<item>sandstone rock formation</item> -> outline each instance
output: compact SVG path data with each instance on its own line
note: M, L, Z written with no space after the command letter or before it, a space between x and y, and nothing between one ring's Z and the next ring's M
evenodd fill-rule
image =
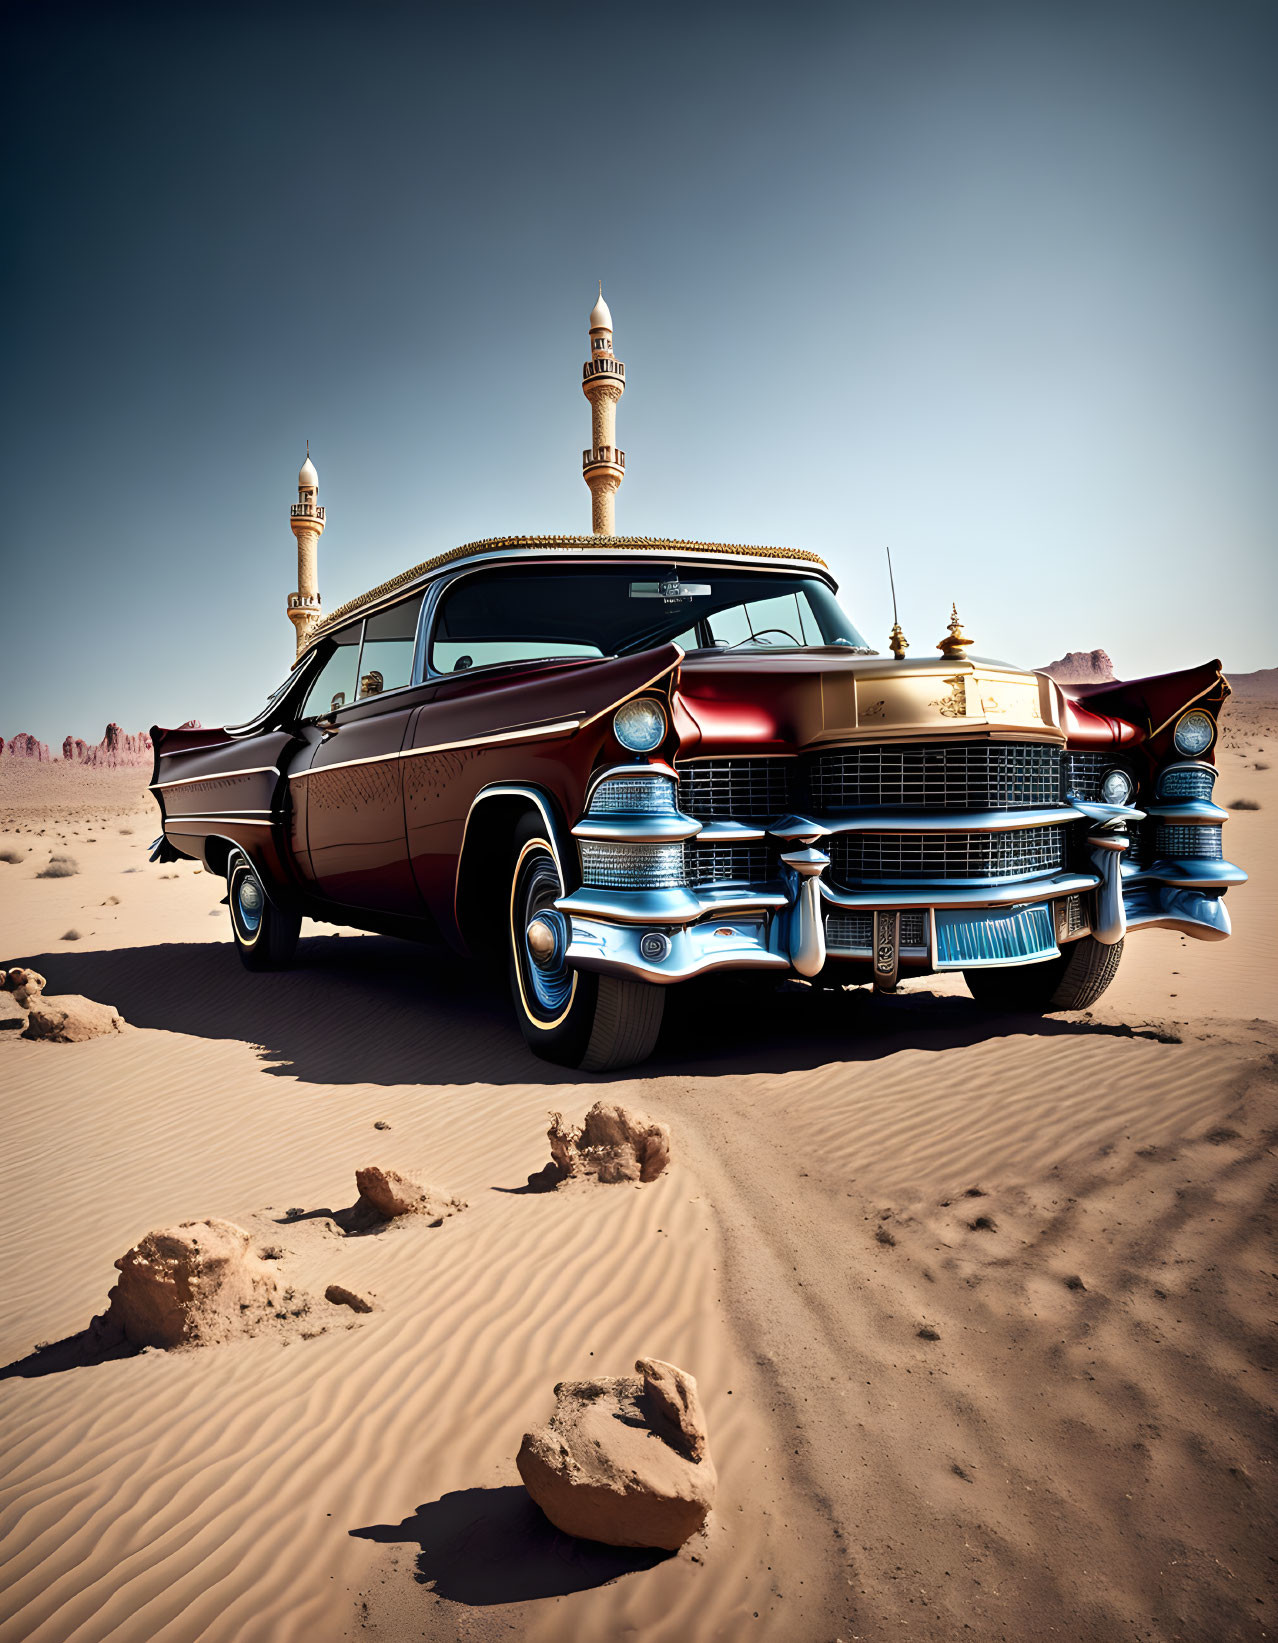
M10 739L5 750L6 756L33 760L39 762L50 762L51 758L48 745L38 741L30 733L20 732Z
M1037 670L1047 673L1059 683L1091 683L1114 680L1116 676L1108 653L1101 648L1084 652L1069 652L1062 658Z
M0 987L12 994L23 1008L30 1008L31 1002L42 994L47 983L45 977L28 967L12 965L6 970L0 971Z
M80 995L39 995L29 1005L29 1020L24 1036L29 1039L66 1043L75 1043L121 1031L126 1024L114 1006L97 1002Z
M561 1383L555 1387L556 1406L546 1426L525 1435L516 1462L531 1497L556 1527L568 1534L613 1545L675 1550L703 1526L714 1501L717 1482L695 1380L688 1372L658 1360L639 1359L636 1376Z
M552 1157L544 1175L550 1184L576 1177L589 1176L606 1183L654 1181L669 1165L671 1141L668 1128L617 1104L599 1101L589 1111L581 1128L567 1125L561 1113L552 1113L548 1133Z
M205 1219L152 1231L115 1263L121 1277L110 1293L108 1312L97 1322L96 1332L107 1339L122 1338L135 1345L169 1348L185 1345L217 1343L250 1332L273 1309L279 1297L279 1284L268 1265L250 1252L250 1234L224 1219Z
M383 1221L407 1215L424 1215L437 1225L449 1216L465 1209L467 1203L437 1188L426 1184L413 1175L373 1165L356 1170L356 1182L360 1197L355 1211L370 1210Z

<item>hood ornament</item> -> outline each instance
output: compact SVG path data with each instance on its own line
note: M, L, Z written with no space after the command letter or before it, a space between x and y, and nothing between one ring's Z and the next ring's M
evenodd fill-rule
M956 604L952 604L952 615L948 627L948 633L936 646L947 659L962 660L967 650L976 642L964 633L961 622L958 616Z

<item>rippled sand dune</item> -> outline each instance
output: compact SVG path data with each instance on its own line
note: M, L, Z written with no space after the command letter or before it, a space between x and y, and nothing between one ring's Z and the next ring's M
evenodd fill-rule
M0 1042L4 1110L0 1552L0 1639L191 1643L524 1638L552 1643L722 1639L1244 1639L1273 1631L1273 1142L1276 1125L1274 773L1255 769L1276 733L1272 706L1246 701L1231 716L1219 796L1261 803L1230 822L1230 854L1254 875L1231 899L1237 936L1216 947L1156 932L1130 942L1118 981L1091 1016L1034 1022L990 1016L953 980L915 984L891 1000L790 990L744 1007L717 986L684 997L657 1060L636 1074L570 1080L527 1057L505 1006L463 968L398 943L316 928L294 972L248 976L226 942L221 884L191 866L149 867L142 847L155 831L134 772L0 772L0 843L22 857L0 865L5 959L32 961L52 987L115 1003L132 1029L79 1046ZM526 1499L513 1463L522 1432L548 1415L556 1380L628 1372L640 1353L675 1360L698 1376L721 1483L707 1535L660 1559L583 1546L553 1532ZM77 1334L104 1307L116 1258L151 1227L208 1214L240 1222L314 1305L298 1336L94 1361ZM528 1193L552 1108L576 1117L605 1092L670 1124L676 1163L654 1184ZM345 1236L333 1215L353 1203L357 1165L414 1167L470 1204L438 1228L409 1221L372 1236ZM334 1281L376 1297L365 1317L322 1300ZM77 857L76 876L35 877L54 847Z

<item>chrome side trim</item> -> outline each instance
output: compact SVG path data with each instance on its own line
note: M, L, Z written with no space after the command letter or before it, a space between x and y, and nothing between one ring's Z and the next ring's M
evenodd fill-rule
M202 823L211 821L236 823L244 825L261 826L271 826L276 824L270 819L264 820L253 816L228 814L202 815L166 817L163 824L166 833L170 829L179 833L184 830L175 824L186 822Z
M289 781L352 767L398 759L404 759L493 743L532 739L538 737L575 731L584 721L573 719L427 746L402 749L391 753L332 763L289 773Z
M210 752L218 748L237 745L234 739L229 738L223 741L191 748L175 749L159 753L159 758L169 758L198 753Z
M839 891L822 881L821 894L823 901L834 907L853 909L957 908L996 906L1038 901L1094 889L1101 880L1098 873L1063 872L1035 880L959 886L942 881L906 888L886 884L869 890L853 892Z
M278 767L274 766L249 767L228 771L217 771L202 775L149 783L148 787L152 790L157 790L227 779L261 773L271 773L280 774Z
M175 821L188 820L203 820L227 814L222 812L185 812L172 814L167 818ZM247 807L234 814L245 818L260 817L275 817L275 811L267 807Z

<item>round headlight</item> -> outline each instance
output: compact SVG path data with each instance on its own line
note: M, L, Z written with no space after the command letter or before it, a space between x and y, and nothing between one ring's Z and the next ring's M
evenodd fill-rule
M1101 795L1106 804L1117 806L1124 806L1128 805L1135 790L1135 784L1131 776L1123 769L1115 768L1106 772L1101 783Z
M640 753L651 752L659 746L666 734L666 716L661 704L652 699L636 699L623 704L613 716L613 732L618 742L629 751Z
M1215 734L1215 725L1209 714L1200 710L1192 710L1181 717L1175 727L1173 739L1176 750L1183 755L1193 757L1203 753L1211 744Z

